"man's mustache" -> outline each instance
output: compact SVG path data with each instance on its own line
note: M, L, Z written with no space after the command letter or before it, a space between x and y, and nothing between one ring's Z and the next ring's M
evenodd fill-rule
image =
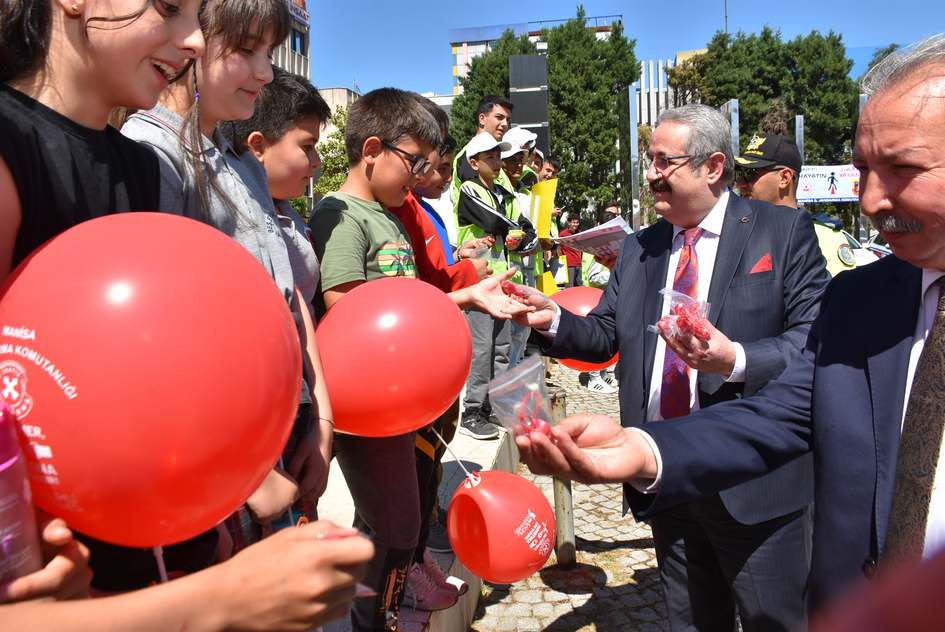
M882 231L890 233L918 233L921 229L921 225L917 220L904 217L893 212L887 212L871 217L871 222L876 229Z

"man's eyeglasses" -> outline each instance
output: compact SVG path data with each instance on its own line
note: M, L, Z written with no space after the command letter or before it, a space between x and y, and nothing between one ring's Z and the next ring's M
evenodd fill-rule
M680 154L682 155L669 156L661 155L651 156L651 162L656 170L662 172L667 170L672 167L679 167L695 157L689 154Z
M396 146L392 143L386 140L382 140L382 146L402 156L407 161L410 166L410 170L412 175L419 178L427 174L432 166L432 163L424 156L413 154L402 149Z
M735 177L736 184L745 185L753 185L760 177L766 173L773 172L782 168L778 166L773 166L773 167L749 169L743 168L736 170Z

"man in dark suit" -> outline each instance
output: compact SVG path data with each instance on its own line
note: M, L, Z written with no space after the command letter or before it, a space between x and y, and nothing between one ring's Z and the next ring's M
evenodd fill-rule
M619 391L622 424L660 425L664 420L753 393L782 372L791 356L799 351L817 314L820 296L829 279L809 217L804 212L737 197L727 189L733 174L730 128L725 116L706 105L689 105L662 113L647 151L652 163L646 174L662 219L650 228L628 237L601 302L585 320L564 311L541 341L547 354L600 362L620 350ZM673 630L734 630L736 605L744 630L794 629L804 621L809 545L807 510L813 498L812 458L806 454L763 476L709 497L649 514L667 607ZM709 336L703 346L685 346L646 330L668 311L660 292L664 287L708 303ZM633 507L642 501L642 493L627 486L625 496ZM529 319L538 328L541 311Z
M603 417L585 416L568 419L547 439L534 434L516 438L524 458L534 470L590 482L616 480L651 486L653 494L636 505L644 516L735 485L812 450L814 457L816 488L810 604L814 609L876 572L878 560L927 558L945 546L945 485L935 482L945 471L941 451L945 415L945 181L945 36L936 36L884 59L864 79L864 91L871 96L858 122L854 163L861 172L860 195L862 208L893 249L893 256L837 276L825 292L820 313L801 354L795 356L784 373L755 396L714 406L675 421L645 426L645 432L622 429Z

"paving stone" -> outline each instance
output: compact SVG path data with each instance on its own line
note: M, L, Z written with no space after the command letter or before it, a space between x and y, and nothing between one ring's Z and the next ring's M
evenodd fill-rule
M536 618L525 618L517 621L517 630L520 632L540 632L542 629L540 621Z
M502 618L495 629L501 632L515 632L517 628L517 624L514 618Z
M590 599L590 594L584 594L582 595L572 595L570 598L570 602L573 607L577 608L585 605Z
M534 604L542 601L542 596L540 592L536 590L524 590L513 593L513 598L515 602Z

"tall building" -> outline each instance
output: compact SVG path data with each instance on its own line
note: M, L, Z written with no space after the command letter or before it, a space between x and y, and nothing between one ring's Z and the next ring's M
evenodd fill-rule
M541 33L543 29L556 27L569 20L548 20L523 23L454 29L449 34L452 54L454 58L453 71L454 83L453 90L454 94L462 93L461 79L467 76L473 59L491 50L494 44L506 30L511 30L516 36L527 35L530 41L535 43L540 54L547 50L547 43L541 41ZM595 31L597 39L607 39L610 35L612 24L622 21L622 15L585 17L587 27Z
M286 71L311 79L310 70L309 45L309 32L310 18L304 0L286 0L289 9L292 17L292 23L289 35L285 41L276 48L273 54L273 64Z

